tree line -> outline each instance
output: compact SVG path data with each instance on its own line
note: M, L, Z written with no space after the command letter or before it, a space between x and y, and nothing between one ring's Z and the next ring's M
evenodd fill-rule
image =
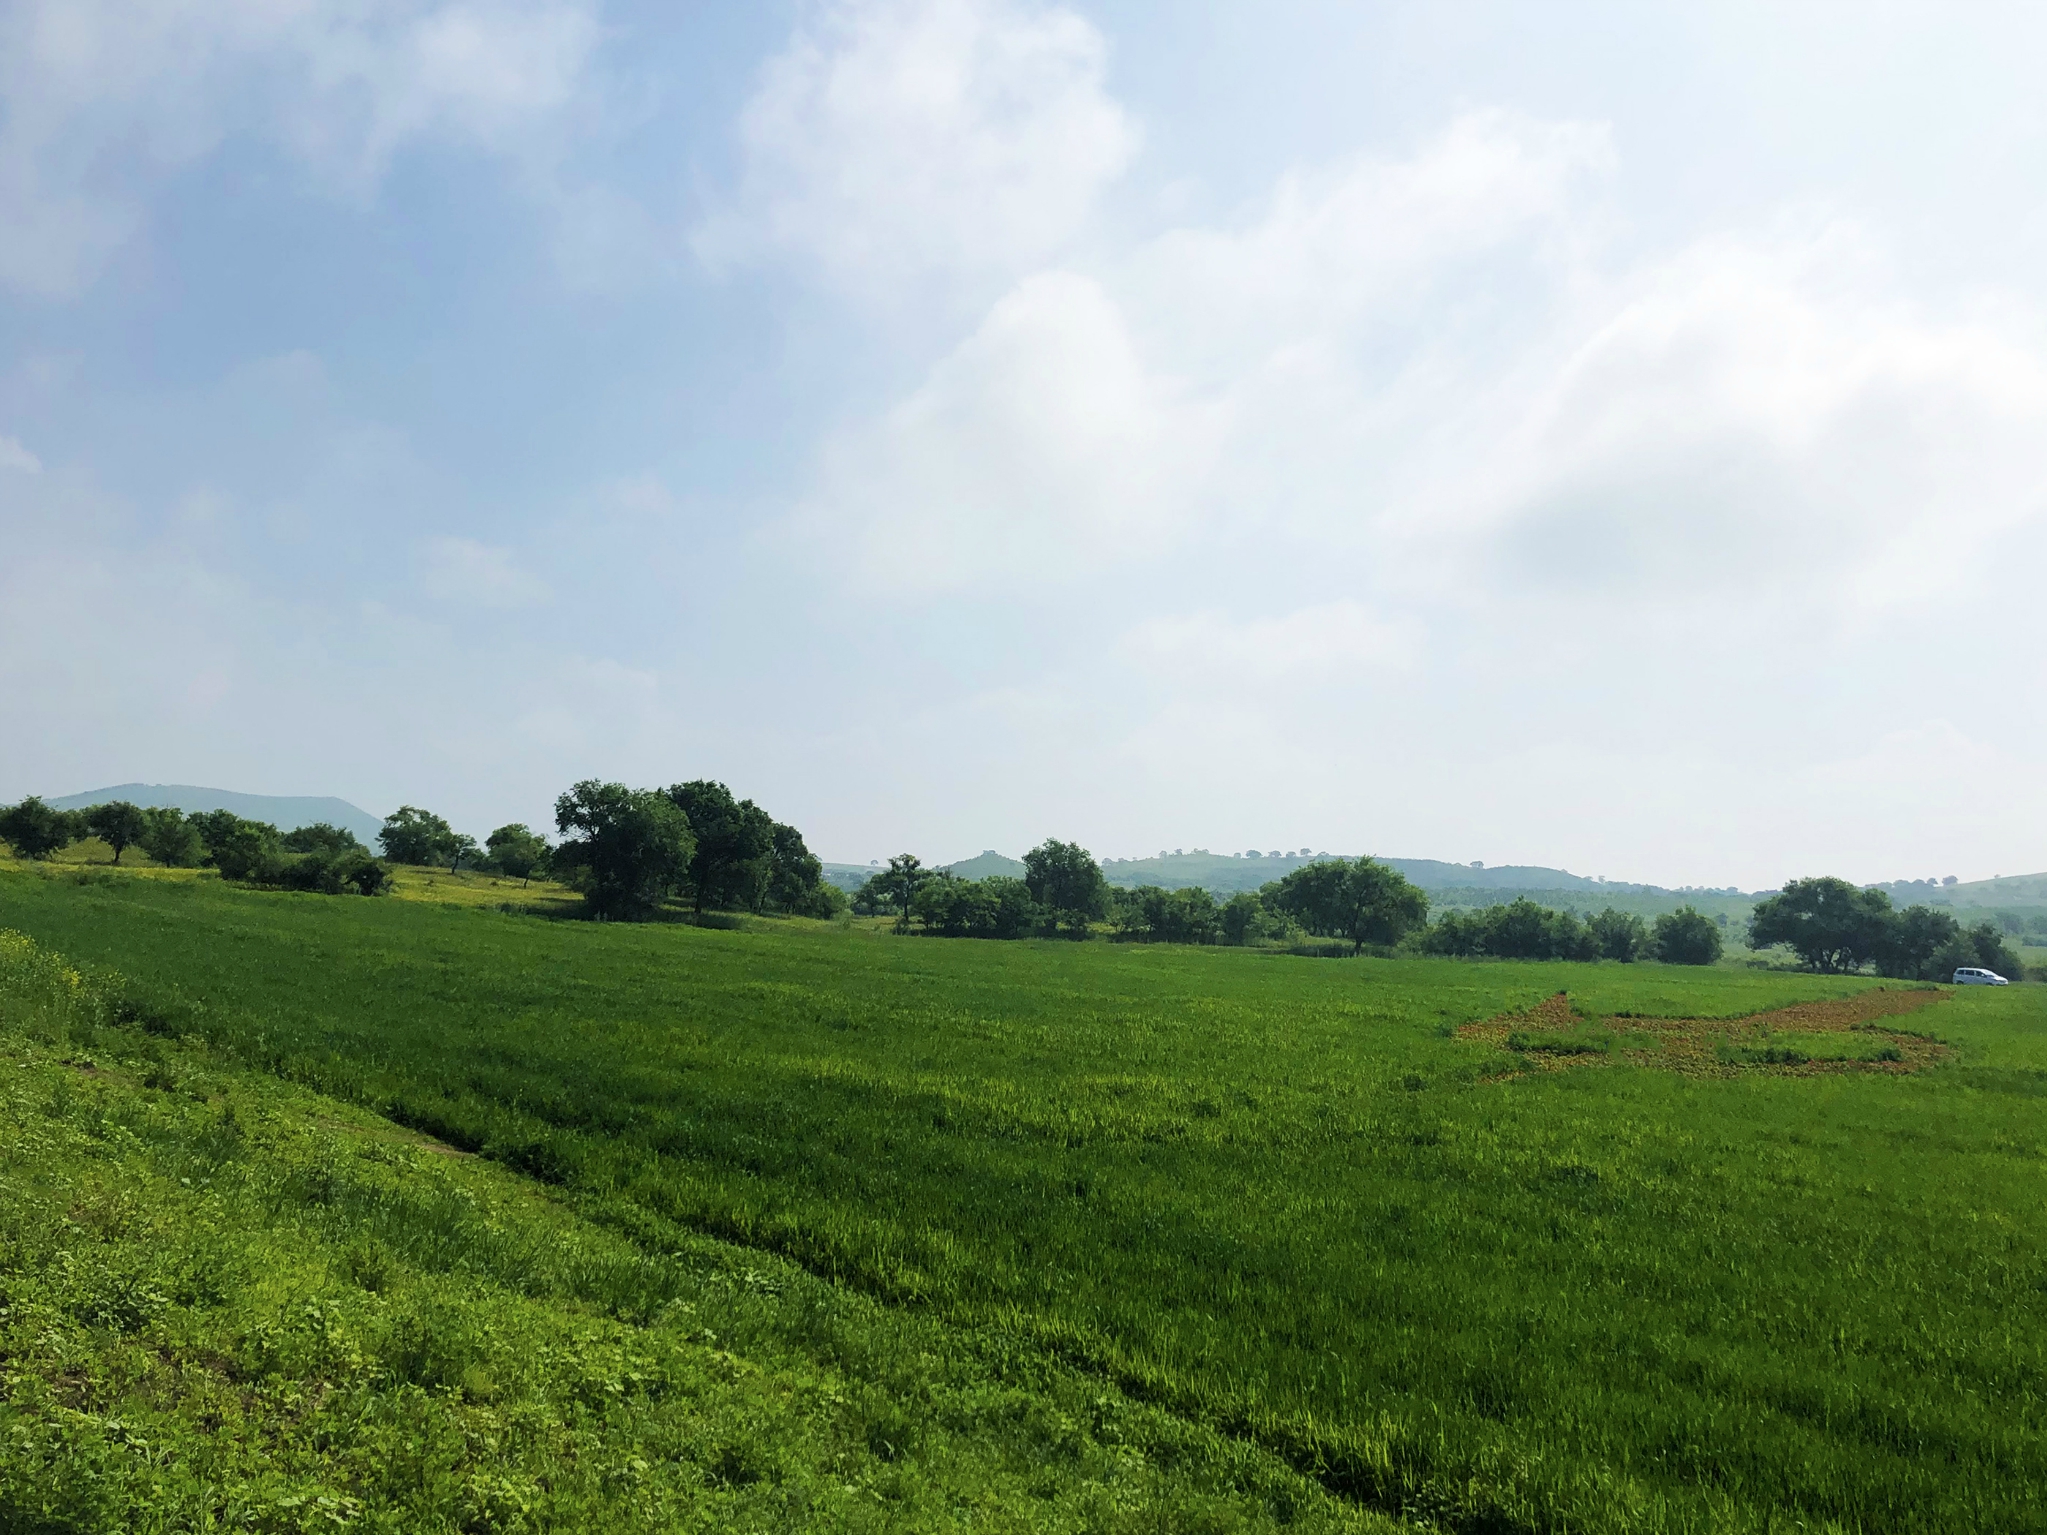
M520 822L499 827L480 844L436 813L406 804L388 817L378 835L379 859L348 829L323 824L286 831L221 810L197 813L114 802L78 811L60 810L33 796L0 812L0 837L21 857L42 861L87 836L105 841L117 865L131 846L168 867L213 867L226 879L276 888L373 895L390 888L390 864L488 872L522 880L545 874L581 893L588 915L609 920L648 920L674 899L697 912L730 909L829 917L844 909L845 896L823 881L822 863L808 850L800 833L715 781L700 780L647 791L588 779L556 800L558 846Z
M220 810L189 814L172 807L140 807L122 800L74 811L55 809L34 795L0 813L0 837L21 857L43 861L75 842L96 836L111 849L116 866L132 846L165 867L214 867L227 879L253 884L328 894L376 894L389 887L389 869L348 830L322 823L281 832L274 826Z
M165 867L215 867L224 878L277 888L372 895L390 888L390 863L486 871L525 881L544 873L582 894L588 915L605 920L648 921L672 901L691 908L832 917L847 904L797 831L716 781L697 780L658 790L585 779L556 799L557 846L519 822L499 827L480 844L437 814L407 804L387 818L378 836L382 860L344 828L321 824L286 831L221 810L194 813L117 801L81 810L60 810L33 796L0 811L0 837L21 857L39 861L88 836L104 841L117 865L131 846ZM1203 888L1110 887L1097 860L1078 844L1050 839L1024 855L1024 878L962 879L903 853L868 879L850 901L856 914L895 914L897 930L952 938L1092 937L1098 923L1121 941L1240 945L1312 937L1377 948L1469 957L1711 964L1724 952L1719 926L1688 904L1649 923L1610 907L1584 919L1525 900L1429 919L1429 897L1396 871L1370 858L1322 860L1221 902ZM1939 981L1970 965L2021 979L2024 966L1991 921L1966 929L1950 914L1921 905L1898 909L1887 890L1821 876L1794 881L1756 906L1747 931L1752 949L1787 946L1814 970Z
M1086 849L1054 838L1025 854L1023 878L962 879L903 853L869 878L852 900L858 915L895 914L897 931L944 937L1018 938L1032 936L1087 938L1102 923L1120 941L1240 945L1311 937L1349 943L1352 951L1405 947L1427 953L1516 958L1712 963L1722 955L1722 936L1714 923L1689 905L1650 924L1610 908L1586 920L1523 900L1471 913L1448 912L1430 925L1428 895L1396 871L1370 858L1320 861L1221 902L1205 888L1111 887Z
M1752 947L1788 946L1810 968L1829 973L1851 973L1870 965L1887 977L1933 981L1950 979L1957 968L1981 966L2013 980L2024 978L2023 964L1994 924L1986 920L1967 930L1953 915L1920 905L1898 909L1886 889L1859 887L1839 878L1820 877L1794 881L1756 906L1748 930Z

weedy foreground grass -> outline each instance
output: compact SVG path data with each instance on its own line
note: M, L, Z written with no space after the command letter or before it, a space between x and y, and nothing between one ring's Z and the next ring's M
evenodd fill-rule
M2035 987L1965 991L1893 1024L1934 1034L1946 1057L1916 1072L1729 1060L1692 1075L1635 1063L1625 1045L1597 1070L1541 1070L1541 1053L1458 1032L1555 995L1620 1036L1655 1033L1655 1020L1725 1020L1872 991L1868 980L1642 966L1312 960L1217 950L924 941L803 926L742 932L600 926L412 903L266 895L201 883L0 879L0 921L137 978L137 1016L547 1180L582 1212L649 1254L706 1234L784 1257L841 1287L1073 1369L1286 1461L1354 1505L1470 1532L2047 1529L2047 1463L2039 1419L2047 1352L2047 1240L2037 1219L2047 1128L2047 994Z
M13 1535L221 1531L1029 1530L1367 1530L1384 1527L1266 1457L1055 1366L996 1358L930 1322L894 1315L773 1259L695 1237L657 1254L580 1219L531 1183L305 1090L224 1067L211 1052L119 1026L119 993L92 983L51 952L0 930L0 1527Z

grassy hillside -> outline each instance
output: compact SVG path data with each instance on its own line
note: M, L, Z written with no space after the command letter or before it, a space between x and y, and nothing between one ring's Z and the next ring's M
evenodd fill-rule
M1267 1458L1044 1361L1021 1369L934 1323L889 1312L768 1256L685 1235L646 1249L581 1217L545 1188L366 1114L122 1022L121 989L81 977L58 956L0 930L0 1526L14 1535L180 1531L873 1530L1368 1530L1376 1524Z
M1241 951L925 941L796 924L743 932L585 925L448 905L262 894L204 882L0 876L0 922L134 977L133 1010L258 1065L546 1179L591 1218L651 1256L706 1234L779 1256L887 1305L1074 1369L1299 1467L1345 1501L1475 1530L2039 1529L2047 1469L2038 1430L2047 1245L2033 1216L2047 1133L2047 1043L2040 988L1963 992L1887 1025L1942 1037L1946 1050L1818 1052L1811 1035L1668 1058L1630 1042L1684 1033L1646 1019L1717 1018L1869 990L1872 982L1719 969L1313 960ZM1562 986L1585 1023L1535 1009ZM1471 1030L1507 1011L1544 1022Z

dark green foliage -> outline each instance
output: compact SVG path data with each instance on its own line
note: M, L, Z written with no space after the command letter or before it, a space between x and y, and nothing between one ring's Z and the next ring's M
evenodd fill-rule
M391 885L388 867L359 845L352 848L315 849L280 861L267 867L256 881L282 888L331 895L349 894L378 895Z
M2025 979L2024 967L2017 954L2008 946L1997 926L1987 920L1964 932L1958 932L1930 962L1926 979L1949 981L1958 967L1983 967L2013 981Z
M519 879L524 884L546 864L550 850L547 840L523 824L513 823L498 828L489 834L485 844L490 865L508 877Z
M184 832L197 838L205 849L205 857L226 879L270 887L330 895L379 893L389 886L389 870L345 830L328 826L305 828L280 836L276 828L220 810L195 814L184 822ZM176 836L176 828L167 828L166 837Z
M1594 933L1571 913L1542 907L1524 897L1474 913L1445 912L1423 935L1423 951L1442 955L1543 960L1592 960L1600 957L1600 942Z
M1652 940L1657 957L1667 963L1690 965L1709 965L1721 957L1723 942L1718 925L1692 907L1686 905L1675 912L1659 916L1654 925Z
M1243 945L1271 935L1284 919L1275 920L1276 914L1270 912L1261 897L1251 891L1238 891L1220 906L1218 920L1223 941L1233 945Z
M965 880L937 872L919 881L912 897L910 913L926 932L939 936L1014 939L1029 936L1040 923L1042 913L1023 881L1000 876L979 880Z
M1861 889L1840 878L1818 877L1791 881L1779 894L1759 902L1749 922L1750 947L1762 949L1781 944L1790 947L1807 966L1824 973L1853 973L1883 950L1893 914L1889 893L1878 889Z
M436 865L447 859L455 843L456 835L445 818L407 804L387 818L378 839L386 857L394 862L416 866Z
M671 797L654 790L631 790L620 784L586 780L560 796L556 804L557 828L564 838L551 859L557 872L583 894L591 914L604 920L642 921L656 914L663 902L687 880L696 846L690 823Z
M1682 1079L1618 1062L1552 1074L1455 1036L1456 1025L1526 1008L1566 987L1583 1016L1723 1017L1867 988L1859 979L1709 967L1458 964L1402 957L1358 967L1211 946L907 943L802 925L755 933L534 921L384 901L311 904L222 886L123 879L91 886L0 873L0 920L193 999L176 1027L491 1156L537 1167L655 1262L705 1231L789 1257L815 1273L986 1341L1024 1392L1053 1357L1281 1456L1352 1498L1462 1531L1659 1535L1698 1532L2037 1530L2047 1448L2032 1418L2047 1341L2035 1290L2047 1250L2035 1211L2047 1124L2047 994L2032 986L1958 992L1924 1016L1957 1059L1924 1075ZM857 1393L844 1407L854 1436L942 1464L955 1431L936 1417L923 1444ZM1096 1420L1086 1405L1033 1441L1048 1478ZM1163 1514L1145 1529L1209 1527ZM508 1457L547 1437L502 1439Z
M465 833L457 833L452 836L444 847L443 855L451 874L459 871L465 864L474 867L483 861L483 850L472 836Z
M206 853L198 832L182 811L171 807L151 807L144 811L144 829L140 844L146 854L159 865L181 868L198 866Z
M105 842L113 852L113 862L118 865L125 848L141 842L147 831L145 812L139 807L126 801L111 801L83 811L83 824L87 832Z
M1961 925L1950 915L1919 904L1897 912L1881 933L1874 956L1880 974L1901 979L1946 980L1957 964L1974 964L1975 960L1958 960L1942 965L1964 943Z
M348 852L367 852L360 840L349 830L326 823L316 823L283 833L282 846L287 851L297 853L317 852L332 855Z
M822 862L810 852L800 832L792 826L775 821L771 828L768 877L765 892L765 907L787 914L820 918L834 916L842 907L842 894L824 881Z
M687 890L698 913L708 909L757 909L768 884L775 822L751 800L737 800L723 783L705 780L673 785L666 793L686 816L695 841L687 872Z
M1634 961L1651 953L1649 932L1641 917L1608 907L1586 920L1586 926L1598 948L1600 957L1625 963Z
M38 796L29 796L0 813L0 839L8 843L18 857L40 861L48 858L84 835L83 817L78 813L59 810L49 806Z
M1077 938L1087 937L1089 923L1106 915L1109 889L1094 858L1078 844L1049 839L1024 855L1025 883L1032 898L1045 913L1049 931Z
M188 819L206 848L206 858L225 878L263 883L275 882L283 866L283 851L280 835L274 826L241 818L228 810L197 813Z
M1355 953L1367 943L1391 947L1427 922L1428 897L1400 874L1368 857L1353 861L1335 860L1313 863L1292 872L1262 892L1267 905L1291 918L1310 934L1349 940Z
M1204 944L1217 943L1223 935L1223 910L1205 888L1190 887L1169 891L1156 886L1143 886L1128 890L1110 890L1109 913L1119 939L1149 942Z

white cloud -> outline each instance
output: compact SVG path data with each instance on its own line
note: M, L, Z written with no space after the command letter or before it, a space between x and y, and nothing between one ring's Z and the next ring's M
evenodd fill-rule
M1087 220L1099 192L1123 172L1136 150L1138 130L1103 87L1107 47L1096 29L1072 10L1017 0L850 0L826 6L767 67L740 123L746 170L737 205L698 229L697 251L714 266L763 252L786 252L816 263L836 281L860 291L907 295L936 278L1021 272L1061 250Z
M40 459L17 439L10 436L0 436L0 470L8 470L31 474L39 474L43 467Z
M913 590L973 584L997 570L1008 582L1051 578L1138 553L1166 534L1165 520L1188 489L1196 447L1184 440L1186 413L1167 382L1147 374L1115 307L1095 281L1056 271L1028 279L1000 302L975 334L884 419L835 448L814 520L829 534L855 526L859 577L880 589Z
M233 133L252 132L288 147L337 190L360 195L373 187L396 149L415 138L440 137L500 153L545 157L545 129L577 95L599 32L584 0L331 0L25 0L0 15L0 99L7 109L0 140L0 284L60 298L82 290L141 222L157 179L206 155Z
M1495 258L1500 247L1562 223L1576 183L1607 158L1603 134L1483 113L1461 121L1407 162L1357 158L1337 172L1290 177L1261 215L1237 230L1175 231L1091 272L1052 269L1022 279L898 407L835 444L805 526L833 528L856 548L855 566L879 586L942 588L1085 576L1118 559L1153 556L1205 533L1242 537L1261 525L1321 527L1377 517L1437 419L1415 420L1469 386L1459 370L1419 366L1412 311L1449 265Z
M878 587L968 590L1087 578L1123 560L1300 561L1347 571L1353 585L1455 609L1593 590L1630 604L1786 588L1839 617L1872 612L1962 572L1973 553L2047 511L2047 361L2038 316L2011 307L1953 319L1904 302L1873 238L1835 219L1799 230L1704 237L1671 257L1607 272L1597 234L1612 218L1597 190L1610 153L1602 132L1479 112L1401 162L1359 159L1333 171L1289 175L1259 214L1234 229L1174 230L1112 261L1027 276L895 408L833 444L803 523Z
M1793 585L1809 600L1863 609L1914 599L1958 576L1984 542L2047 511L2047 364L2021 316L2005 326L1927 316L1896 296L1864 238L1835 226L1805 237L1765 241L1712 238L1619 284L1616 300L1536 394L1498 460L1508 471L1470 502L1510 536L1504 550L1517 573L1547 584L1625 586L1647 593Z
M421 587L430 596L438 600L496 609L511 609L536 605L549 600L549 588L537 577L520 567L508 550L466 538L442 536L427 541L422 550Z

